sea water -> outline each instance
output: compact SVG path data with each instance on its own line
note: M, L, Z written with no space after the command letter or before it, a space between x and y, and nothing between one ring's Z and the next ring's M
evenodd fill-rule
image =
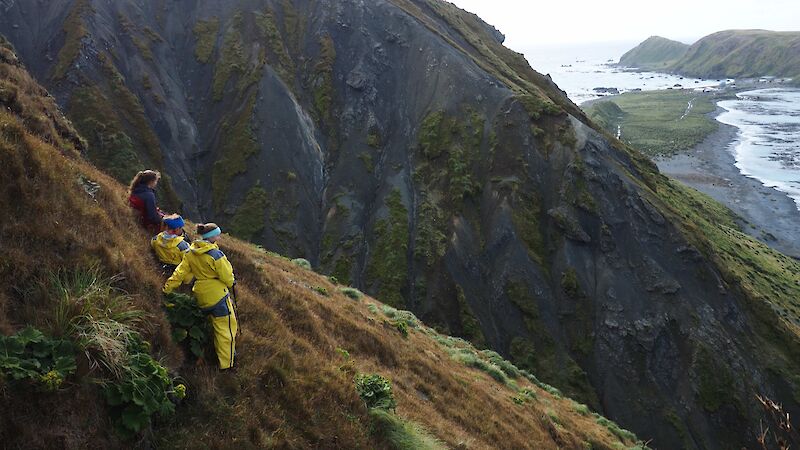
M635 90L656 90L672 88L676 85L686 88L697 88L718 86L727 80L708 80L681 77L677 75L651 72L639 72L615 66L623 53L635 46L637 42L618 42L614 43L596 43L566 46L547 46L524 48L523 53L533 68L543 74L549 74L555 83L577 104L604 96L593 88L617 88L621 93Z
M722 101L718 103L725 111L716 118L721 122L739 128L737 139L730 148L734 155L737 167L743 175L757 179L764 185L781 191L792 197L800 210L800 89L784 88L769 88L737 93L737 99Z

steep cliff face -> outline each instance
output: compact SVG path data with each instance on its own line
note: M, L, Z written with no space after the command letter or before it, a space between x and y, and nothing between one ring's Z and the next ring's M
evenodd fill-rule
M307 1L151 1L128 3L79 0L11 5L0 19L0 26L38 76L51 88L89 142L87 156L122 179L144 163L165 168L184 211L196 219L215 219L240 236L282 253L309 258L317 267L396 306L411 309L428 322L509 356L544 380L603 411L662 448L730 448L754 443L761 415L753 394L764 393L798 410L797 368L798 264L740 236L729 213L711 201L663 178L649 161L599 132L549 79L531 70L522 57L501 46L502 35L476 17L438 0Z

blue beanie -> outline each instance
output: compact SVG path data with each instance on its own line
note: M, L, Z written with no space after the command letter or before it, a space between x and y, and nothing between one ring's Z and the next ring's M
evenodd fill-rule
M184 227L185 223L182 217L181 216L177 216L175 217L169 218L165 218L164 220L164 224L170 229L179 229Z

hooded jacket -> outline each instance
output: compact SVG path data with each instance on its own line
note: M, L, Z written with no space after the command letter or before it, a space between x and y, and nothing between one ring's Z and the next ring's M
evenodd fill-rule
M162 215L157 207L155 192L152 188L144 184L137 185L131 193L131 205L140 212L142 220L144 225L154 225L161 224L162 220ZM139 202L134 202L133 197L139 200L141 206L138 205Z
M175 266L179 265L182 261L185 253L189 252L190 246L185 240L183 236L178 236L170 234L166 232L162 232L152 238L151 245L157 257L161 263Z
M229 296L229 289L233 287L235 280L231 264L216 244L201 239L192 243L191 247L166 283L163 290L164 293L171 293L181 285L190 283L193 277L196 281L192 289L200 308L206 310L211 309Z

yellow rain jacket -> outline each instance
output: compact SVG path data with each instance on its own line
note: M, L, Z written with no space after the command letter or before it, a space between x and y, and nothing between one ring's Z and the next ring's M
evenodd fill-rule
M161 263L176 266L180 264L183 259L184 254L189 251L190 245L184 240L184 236L178 236L170 234L165 231L153 237L151 241L151 245L157 257Z
M192 289L198 305L205 313L209 314L211 324L214 330L214 339L215 347L221 369L227 369L233 366L235 351L235 338L238 328L238 324L229 291L233 286L235 281L232 267L227 258L217 245L203 240L199 240L192 243L191 247L166 283L163 290L166 293L171 293L181 285L190 283L192 279L196 280Z

